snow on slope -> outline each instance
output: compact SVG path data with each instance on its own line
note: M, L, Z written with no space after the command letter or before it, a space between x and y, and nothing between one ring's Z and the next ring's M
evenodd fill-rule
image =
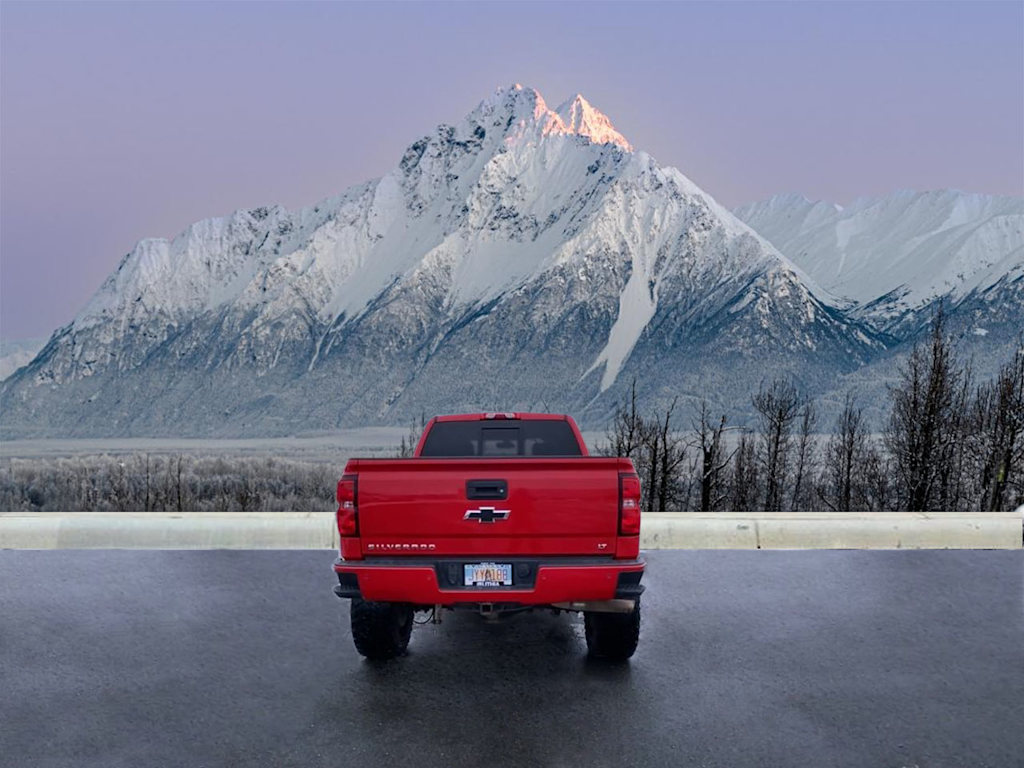
M757 356L763 361L730 378L717 395L748 401L747 377L763 377L765 361L822 377L866 358L879 344L829 306L829 297L789 261L676 169L662 168L646 153L635 152L604 116L578 95L552 111L537 91L515 86L495 92L456 125L443 125L410 145L392 172L307 209L259 208L193 224L173 240L143 240L125 259L71 325L58 331L33 364L0 390L2 401L25 427L46 420L54 429L109 430L273 430L324 427L396 418L402 412L520 403L524 407L588 407L640 371L655 397L669 389L659 376L699 377L702 370Z
M544 272L576 247L577 230L549 226L571 212L570 221L583 222L595 214L609 180L659 172L684 195L711 210L731 238L754 234L676 169L661 171L646 153L630 154L631 146L604 115L578 95L552 111L538 92L518 85L496 91L456 126L440 126L435 134L413 143L394 172L294 215L276 205L198 222L172 240L143 239L75 319L75 330L98 329L97 341L111 349L117 339L160 316L163 327L150 338L153 345L164 341L185 317L230 307L257 313L259 326L287 320L299 308L309 325L330 329L338 320L358 317L391 284L443 273L447 284L444 304L450 308L486 302ZM633 275L621 295L618 320L595 367L606 363L602 387L611 385L657 306L656 294L645 286L655 281L642 239L630 243ZM632 224L621 217L597 225L600 238L615 238ZM85 365L80 373L88 376L105 351L86 349L78 355ZM672 233L670 216L660 213L647 224ZM768 246L760 257L767 262L785 261ZM322 335L309 365L315 366L327 337ZM137 356L121 357L118 366L135 366Z
M547 137L580 136L595 144L611 144L630 151L630 145L601 113L579 96L561 106L566 118L549 108L538 92L518 86L498 90L457 126L441 126L436 134L411 145L398 167L385 177L293 214L279 207L262 208L198 222L172 240L148 239L140 242L77 317L74 324L83 328L110 320L159 313L174 314L212 309L237 302L253 305L271 303L279 294L266 295L274 278L321 284L315 308L323 319L360 313L394 278L417 268L423 260L438 262L454 251L461 253L451 293L463 301L484 299L536 272L553 245L544 241L513 258L484 234L470 242L457 242L466 235L457 228L463 215L469 225L483 224L492 212L483 206L460 212L459 205L478 187L495 195L511 182L530 202L526 215L549 211L570 185L578 185L588 172L587 163L565 164L566 151ZM438 137L453 142L464 151L454 159L439 152ZM507 150L541 146L537 154ZM471 264L465 257L468 245L474 248ZM438 229L438 218L449 225ZM142 298L136 311L130 306Z
M986 291L1008 275L1019 272L1024 264L1024 198L987 196L948 190L919 193L906 191L876 199L863 198L844 208L790 194L736 208L736 214L827 289L861 307L860 314L884 327L907 313L924 309L938 298L947 297L955 303L974 292Z

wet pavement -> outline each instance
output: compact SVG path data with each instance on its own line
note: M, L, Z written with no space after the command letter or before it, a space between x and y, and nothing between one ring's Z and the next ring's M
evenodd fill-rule
M630 664L609 665L586 660L581 619L534 612L491 625L472 615L447 613L441 626L417 626L406 658L373 664L356 655L348 632L348 603L333 596L332 552L0 551L0 765L7 766L480 766L795 766L1020 768L1024 757L1024 551L857 552L650 551L640 648Z

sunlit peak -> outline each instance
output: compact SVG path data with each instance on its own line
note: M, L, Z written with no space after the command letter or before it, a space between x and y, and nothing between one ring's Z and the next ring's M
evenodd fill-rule
M542 136L571 134L582 136L597 144L614 144L627 151L633 151L633 147L627 139L615 129L608 117L588 102L579 92L554 110L549 107L541 94L535 89L516 83L506 88L499 88L487 102L494 107L501 103L509 103L510 96L520 123L520 132L530 123ZM514 137L510 135L507 140L514 141Z
M569 100L563 103L556 111L565 125L568 132L588 137L596 143L610 143L615 144L628 151L632 151L632 146L624 136L616 130L608 117L590 104L582 95L578 93Z

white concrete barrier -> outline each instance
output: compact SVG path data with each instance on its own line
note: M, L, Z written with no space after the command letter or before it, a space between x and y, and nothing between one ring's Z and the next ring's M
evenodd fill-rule
M641 549L757 549L756 519L753 515L740 517L736 515L708 513L681 513L664 512L660 513L645 513L642 518L641 535Z
M937 549L1021 549L1024 541L1024 510L1008 513L648 513L644 514L640 547L644 549L891 549L914 548ZM337 549L338 540L333 513L0 513L0 549Z
M1024 540L1024 515L1020 511L1005 513L719 513L649 513L644 516L641 546L648 549L667 548L699 549L716 548L772 549L892 549L913 548L936 549L1020 549Z
M1021 549L1024 538L1024 518L1014 513L878 513L872 514L838 513L761 513L756 520L758 547L762 549L904 549Z
M0 548L51 549L326 549L338 547L333 513L83 513L0 513Z

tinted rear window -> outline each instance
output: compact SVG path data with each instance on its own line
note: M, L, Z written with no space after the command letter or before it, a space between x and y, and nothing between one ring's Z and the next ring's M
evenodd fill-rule
M523 421L485 421L455 421L435 423L428 434L421 453L422 457L535 457L540 456L569 457L583 455L568 422L551 420Z

